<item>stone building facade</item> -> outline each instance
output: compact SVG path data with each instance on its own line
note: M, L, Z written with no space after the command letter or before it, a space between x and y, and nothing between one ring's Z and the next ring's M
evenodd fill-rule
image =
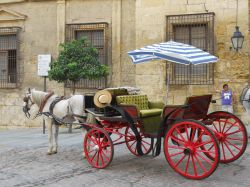
M249 81L249 58L250 0L239 0L238 25L245 38L243 47L237 54L232 48L231 39L236 23L236 0L222 0L218 1L212 0L140 0L0 0L0 98L0 127L29 127L42 125L40 120L26 120L21 110L23 96L28 87L43 90L44 78L37 75L37 55L42 54L51 54L53 59L57 58L60 43L73 39L77 39L81 36L87 36L100 52L100 61L110 66L110 74L106 79L99 81L82 81L78 86L77 93L94 93L97 88L120 86L137 86L153 100L166 100L166 82L170 83L167 104L182 104L187 96L208 93L214 94L214 98L218 98L219 94L214 90L221 89L223 83L227 82L238 97L242 89ZM150 44L166 41L171 39L192 44L214 54L220 58L218 64L201 67L192 67L187 69L160 61L136 65L132 64L127 54L128 51ZM47 81L47 89L52 90L61 95L70 93L70 84L59 84L53 81ZM246 121L247 119L238 101L235 107L236 113ZM220 102L210 107L211 111L220 109Z

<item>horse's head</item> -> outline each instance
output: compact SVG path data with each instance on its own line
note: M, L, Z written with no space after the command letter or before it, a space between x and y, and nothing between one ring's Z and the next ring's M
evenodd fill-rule
M32 96L32 93L30 88L28 88L28 90L25 94L25 95L23 99L24 102L23 107L23 112L24 112L26 117L29 118L31 117L29 116L31 116L29 112L31 107L34 103Z

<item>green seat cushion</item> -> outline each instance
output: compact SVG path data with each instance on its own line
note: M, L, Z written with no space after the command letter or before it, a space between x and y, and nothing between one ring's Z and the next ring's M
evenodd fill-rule
M149 109L148 102L148 100L147 95L127 95L125 96L117 96L116 99L118 104L132 104L137 105L138 109L141 110L145 110Z
M160 116L162 112L162 109L160 109L154 108L154 109L140 110L140 116L143 117L157 116L158 114Z

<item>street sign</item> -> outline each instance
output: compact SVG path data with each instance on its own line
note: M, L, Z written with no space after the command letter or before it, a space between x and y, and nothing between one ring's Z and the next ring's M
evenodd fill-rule
M42 55L38 55L38 76L48 76L48 72L50 69L51 55L49 54L40 54Z

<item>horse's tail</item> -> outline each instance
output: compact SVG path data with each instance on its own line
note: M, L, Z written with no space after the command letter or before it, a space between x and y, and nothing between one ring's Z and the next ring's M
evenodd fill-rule
M246 99L245 97L247 92L250 88L250 85L248 85L244 88L243 89L240 95L239 99L241 104L243 105L243 101L245 101ZM248 98L246 98L248 99L246 100L250 99L250 97Z

